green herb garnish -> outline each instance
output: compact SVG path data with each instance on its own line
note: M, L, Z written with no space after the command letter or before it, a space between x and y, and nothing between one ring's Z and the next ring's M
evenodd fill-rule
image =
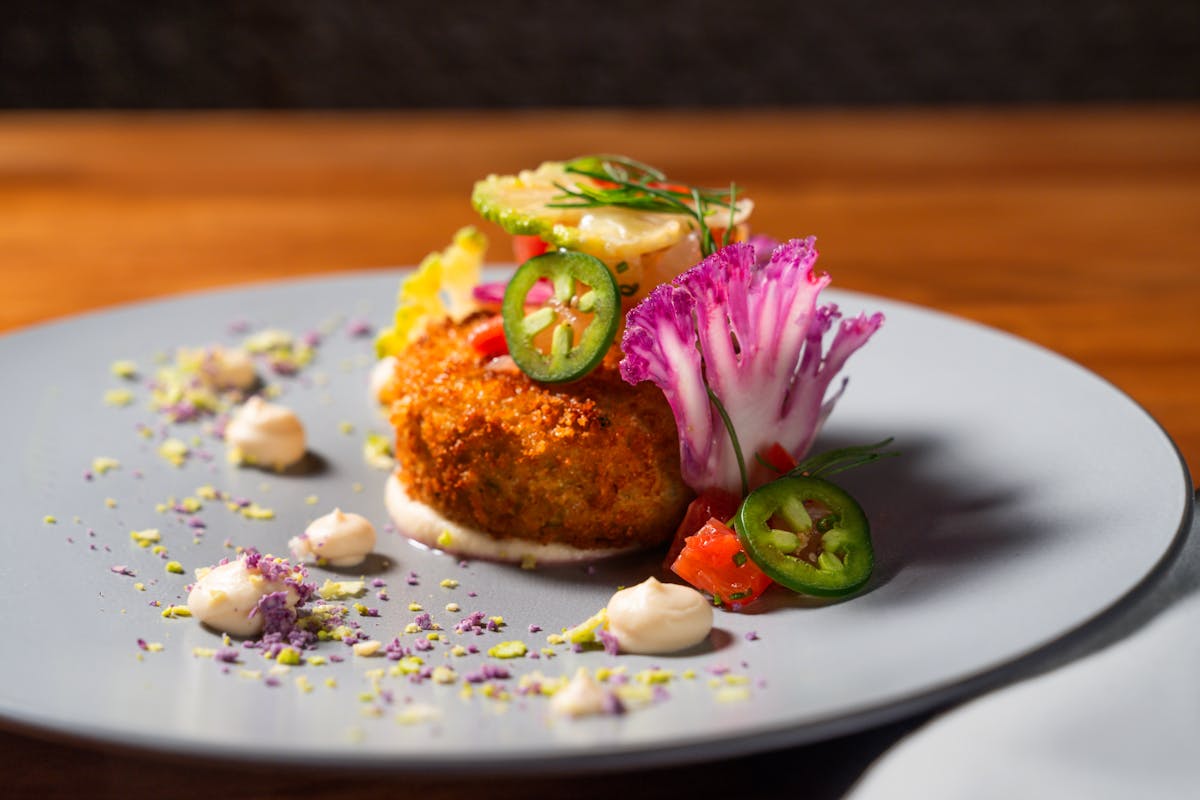
M708 217L722 209L729 209L729 219L720 246L726 246L731 239L736 210L737 187L732 183L728 189L707 189L671 181L657 168L623 156L609 155L592 155L574 159L565 165L565 172L586 177L603 184L599 186L553 184L564 193L546 206L554 208L579 208L618 207L648 212L682 214L695 220L699 232L702 255L707 257L716 251L718 247L707 221Z

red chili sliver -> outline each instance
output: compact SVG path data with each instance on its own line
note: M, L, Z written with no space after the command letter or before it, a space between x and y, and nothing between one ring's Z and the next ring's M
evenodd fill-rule
M493 357L506 354L508 349L504 333L502 316L496 315L479 324L468 335L468 342L475 350L486 356Z
M709 520L697 533L687 538L683 549L671 567L674 572L694 587L711 595L717 603L735 609L756 600L773 582L749 559L736 533L716 518Z
M678 527L663 564L664 569L670 569L685 546L685 540L696 533L712 518L724 521L731 520L737 512L741 501L737 495L720 489L709 489L701 493L690 503L683 519Z

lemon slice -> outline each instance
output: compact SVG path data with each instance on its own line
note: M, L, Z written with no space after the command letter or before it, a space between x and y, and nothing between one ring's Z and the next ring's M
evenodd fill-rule
M536 235L555 246L579 251L592 255L613 266L622 261L633 261L641 255L673 246L688 236L696 222L685 214L650 212L614 207L565 208L548 205L562 198L564 191L558 186L594 185L589 178L567 172L562 162L545 162L535 170L526 170L510 176L491 175L475 184L472 199L473 206L484 218L496 223L513 235ZM739 200L735 223L740 223L749 215L752 205L749 200ZM725 221L714 215L710 222L711 227L725 227Z

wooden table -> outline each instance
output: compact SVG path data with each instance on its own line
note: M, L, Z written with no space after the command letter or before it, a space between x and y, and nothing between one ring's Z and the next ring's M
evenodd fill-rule
M474 179L584 152L625 152L699 184L738 182L757 200L756 229L781 236L815 233L836 286L912 301L998 327L1057 351L1103 376L1143 405L1172 436L1195 476L1200 466L1200 108L1051 110L686 113L571 112L371 114L0 115L0 265L5 301L0 307L0 331L125 302L208 287L306 274L414 263L473 217L468 198ZM18 796L86 788L92 796L187 796L221 790L227 797L307 796L364 797L363 792L406 790L430 799L486 790L468 778L456 782L257 774L91 751L0 732L0 764ZM661 794L692 778L737 795L747 770L758 776L754 797L778 792L774 756L572 784L570 792L587 797L628 789ZM823 785L835 795L902 726L867 737L802 749L786 756L835 764ZM493 798L566 791L564 780L488 782Z

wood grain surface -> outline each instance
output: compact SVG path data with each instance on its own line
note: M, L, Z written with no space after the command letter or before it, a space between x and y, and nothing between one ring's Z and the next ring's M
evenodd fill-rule
M0 332L131 301L211 287L338 271L412 264L473 218L468 195L475 179L585 152L626 152L694 183L721 185L735 178L756 201L755 229L781 237L815 233L835 286L911 301L995 326L1059 352L1106 378L1146 408L1174 439L1194 475L1200 472L1200 111L1196 108L700 113L579 112L379 114L0 114ZM0 732L0 764L18 796L69 795L86 785L92 797L192 796L224 789L225 797L357 797L404 787L420 797L453 797L484 791L480 782L279 776L156 761L139 755L101 753ZM661 796L682 778L743 795L731 773L772 763L760 758L623 779L633 796ZM566 793L570 781L488 782L491 797ZM837 743L799 749L794 757L833 756ZM489 226L495 260L507 259L503 234ZM594 796L575 784L572 794Z

